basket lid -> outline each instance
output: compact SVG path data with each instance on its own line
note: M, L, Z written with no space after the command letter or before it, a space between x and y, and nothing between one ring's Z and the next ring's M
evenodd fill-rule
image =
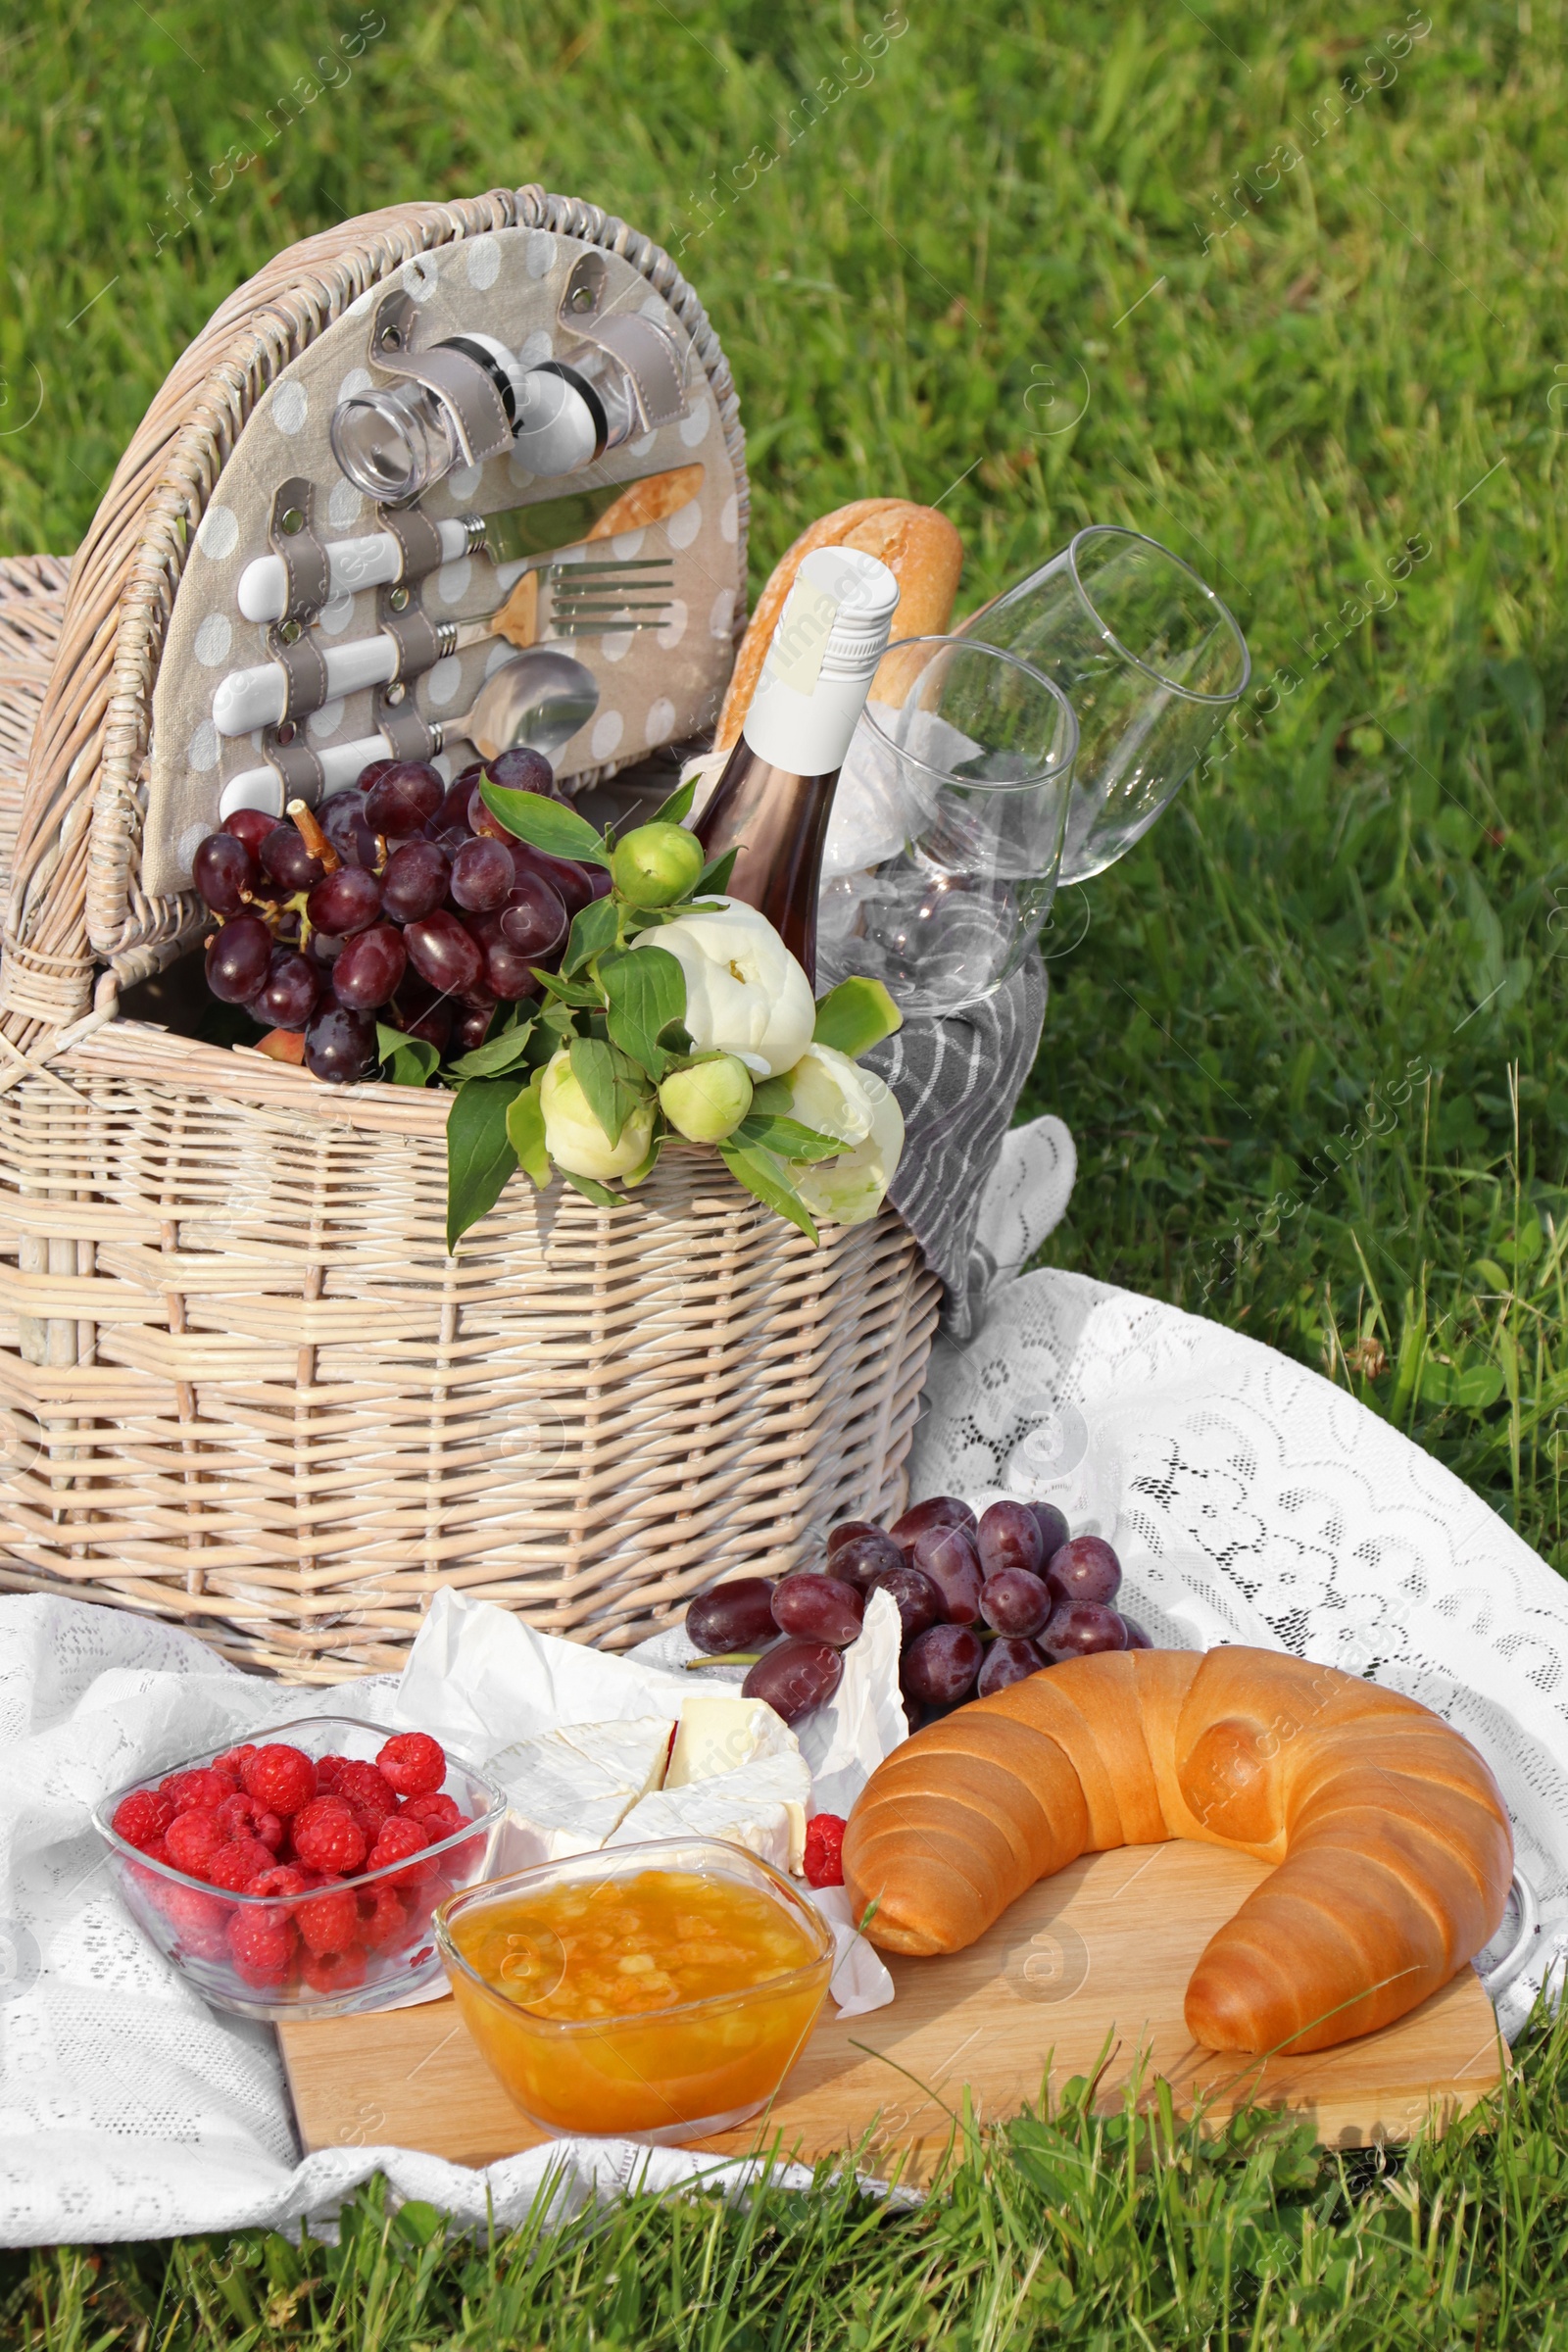
M604 317L649 318L672 338L687 368L681 411L564 482L534 479L503 453L450 476L420 501L413 530L539 506L564 494L680 473L676 511L610 540L600 561L659 563L654 623L636 631L589 624L564 647L594 673L597 707L558 755L560 773L581 785L711 722L744 626L748 484L737 400L723 354L696 295L661 247L595 206L529 187L448 205L415 204L361 218L283 253L223 306L169 377L115 477L75 563L62 642L29 762L0 981L8 1025L63 1026L86 1009L96 958L128 983L172 960L198 938L206 917L189 880L194 847L219 821L224 787L277 759L276 734L300 737L307 771L322 753L371 739L392 714L381 684L314 699L308 681L315 654L374 640L389 621L384 582L307 606L299 723L239 734L221 732L213 709L225 680L281 653L277 623L246 617L239 583L276 545L276 493L308 494L311 538L320 544L377 534L387 518L348 484L331 452L327 426L338 400L370 379L368 338L384 297L398 292L419 349L454 334L486 334L533 364L580 333L583 279ZM499 604L497 564L486 550L416 566L404 602L432 625L405 657L403 750L468 710L487 672L513 649L475 626ZM456 738L436 759L454 772L475 755ZM445 650L454 628L483 641Z

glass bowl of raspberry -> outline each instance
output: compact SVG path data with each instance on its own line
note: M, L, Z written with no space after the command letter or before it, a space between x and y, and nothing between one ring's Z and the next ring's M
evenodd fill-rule
M329 2015L389 2005L439 1982L443 1971L430 1921L439 1904L489 1876L508 1802L501 1792L425 1733L395 1733L350 1717L322 1715L270 1727L253 1740L193 1756L158 1779L139 1781L106 1798L93 1813L122 1900L152 1942L214 2007L260 2020Z

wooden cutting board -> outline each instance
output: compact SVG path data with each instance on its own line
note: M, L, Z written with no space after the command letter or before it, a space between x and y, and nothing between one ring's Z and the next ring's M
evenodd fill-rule
M841 2022L831 2001L769 2116L693 2145L737 2156L779 2137L784 2152L809 2160L839 2151L875 2126L867 2170L883 2173L902 2157L905 2180L925 2180L947 2145L966 2089L977 2121L992 2123L1038 2103L1046 2075L1054 2087L1102 2068L1097 2106L1117 2109L1133 2075L1168 2081L1179 2113L1200 2100L1216 2124L1251 2101L1276 2106L1312 2122L1320 2141L1345 2148L1406 2138L1430 2116L1446 2124L1498 2083L1500 2052L1492 2007L1470 1968L1409 2016L1381 2033L1306 2058L1253 2061L1202 2051L1190 2040L1182 2016L1186 1984L1204 1942L1268 1872L1249 1857L1198 1842L1178 1841L1089 1856L1031 1890L972 1948L947 1959L891 1959L898 1996L890 2007ZM304 2148L388 2144L422 2150L473 2167L539 2144L543 2136L509 2102L447 1999L405 2010L281 2026L281 2042Z

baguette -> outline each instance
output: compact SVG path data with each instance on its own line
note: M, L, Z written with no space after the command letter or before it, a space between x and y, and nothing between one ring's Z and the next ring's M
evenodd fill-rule
M706 476L703 465L696 463L633 481L587 532L587 542L596 542L664 520L696 497Z
M975 1940L1024 1889L1087 1851L1183 1837L1240 1848L1279 1867L1205 1946L1188 1985L1184 2014L1196 2041L1212 2050L1313 2052L1394 2022L1446 1983L1497 1931L1509 1889L1513 1853L1508 1815L1489 1768L1471 1744L1418 1703L1337 1670L1251 1648L1225 1646L1205 1654L1146 1650L1100 1654L1064 1663L964 1707L912 1737L877 1769L853 1809L844 1843L845 1877L857 1914L876 1902L866 1933L875 1944L908 1954L951 1953Z
M891 640L946 632L962 564L962 542L956 528L936 511L892 498L856 501L821 517L797 539L774 568L753 613L735 664L715 732L714 752L728 753L738 738L786 598L804 557L819 547L846 545L874 556L891 567L901 589L891 627ZM899 667L890 658L880 666L870 699L897 699L888 683Z

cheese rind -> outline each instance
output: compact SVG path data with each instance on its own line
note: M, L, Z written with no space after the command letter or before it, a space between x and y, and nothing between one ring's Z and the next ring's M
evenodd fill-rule
M508 1796L511 1820L511 1862L514 1868L601 1849L626 1814L662 1780L673 1726L668 1720L649 1717L602 1725L568 1727L514 1743L491 1758L486 1768Z
M608 1840L612 1847L658 1838L710 1838L739 1844L783 1871L799 1872L804 1857L806 1806L810 1790L810 1772L799 1752L763 1757L728 1773L650 1794L629 1810Z

